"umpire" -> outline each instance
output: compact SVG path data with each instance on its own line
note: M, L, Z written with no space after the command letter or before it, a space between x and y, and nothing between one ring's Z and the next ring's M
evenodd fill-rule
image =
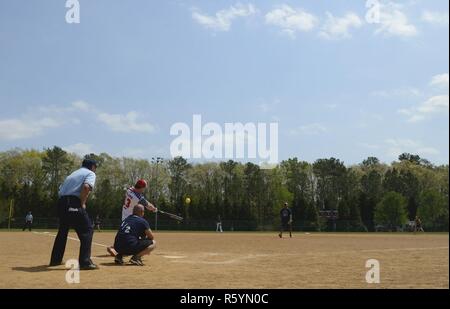
M54 244L51 257L50 266L62 265L69 229L74 228L80 241L79 263L80 269L87 270L93 270L99 268L90 260L93 231L93 226L86 210L86 201L95 184L97 163L89 158L82 161L82 167L69 175L61 186L59 192L59 198L57 207L59 220L59 229Z

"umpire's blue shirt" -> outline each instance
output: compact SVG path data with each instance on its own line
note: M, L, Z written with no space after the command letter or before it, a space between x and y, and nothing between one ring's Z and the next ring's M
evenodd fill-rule
M87 184L91 187L91 191L94 188L96 177L95 173L87 168L82 167L74 172L68 176L60 187L59 193L59 197L64 196L74 196L79 197L82 189L83 184Z

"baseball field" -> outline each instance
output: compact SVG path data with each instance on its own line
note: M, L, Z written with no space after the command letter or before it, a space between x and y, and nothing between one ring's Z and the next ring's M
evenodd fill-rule
M449 288L449 234L361 234L295 233L293 238L278 239L277 233L256 233L156 232L157 248L150 256L144 257L145 266L140 267L131 265L117 266L106 252L106 247L113 242L115 232L95 232L91 259L101 267L98 271L80 271L80 284L66 283L66 266L47 267L54 238L55 231L38 231L33 232L0 231L0 288ZM366 262L370 259L377 259L380 265L380 284L370 284L366 283ZM64 260L77 259L79 246L76 234L72 232L68 240Z

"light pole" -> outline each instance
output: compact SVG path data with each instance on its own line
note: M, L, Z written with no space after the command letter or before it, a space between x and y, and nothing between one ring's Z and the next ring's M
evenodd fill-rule
M158 186L159 166L159 164L163 162L163 158L159 157L154 158L153 156L151 161L154 165L155 163L155 168L156 172L154 177L155 179L155 198L157 202L159 197ZM155 215L155 231L157 231L158 223L158 212L156 212ZM158 208L158 205L157 206Z

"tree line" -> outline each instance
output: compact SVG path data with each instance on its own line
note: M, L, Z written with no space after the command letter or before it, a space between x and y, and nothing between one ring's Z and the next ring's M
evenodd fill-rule
M192 164L182 157L170 159L154 158L150 160L113 157L105 153L86 155L99 161L96 186L88 202L88 208L91 215L97 215L105 219L120 219L125 189L134 184L138 178L147 178L149 185L145 193L147 199L162 209L179 214L184 217L186 223L202 220L216 220L219 215L224 222L229 222L233 228L240 229L239 222L246 222L246 229L260 230L274 228L278 223L280 210L284 202L289 202L294 218L294 228L313 231L329 230L331 221L337 231L374 231L377 225L382 225L390 229L403 225L417 216L421 218L426 229L436 231L448 231L448 188L449 170L448 165L437 166L417 155L406 153L399 156L398 160L389 164L382 163L376 157L370 157L355 165L347 166L341 160L334 158L319 159L312 163L293 158L283 161L273 169L261 169L258 165L233 161L213 163ZM67 175L79 167L83 158L55 146L42 151L14 149L0 153L0 224L8 219L10 201L14 200L14 217L21 217L31 210L35 217L56 217L56 204L59 187ZM323 214L328 210L335 210L339 215L332 220ZM191 202L186 204L187 196Z

